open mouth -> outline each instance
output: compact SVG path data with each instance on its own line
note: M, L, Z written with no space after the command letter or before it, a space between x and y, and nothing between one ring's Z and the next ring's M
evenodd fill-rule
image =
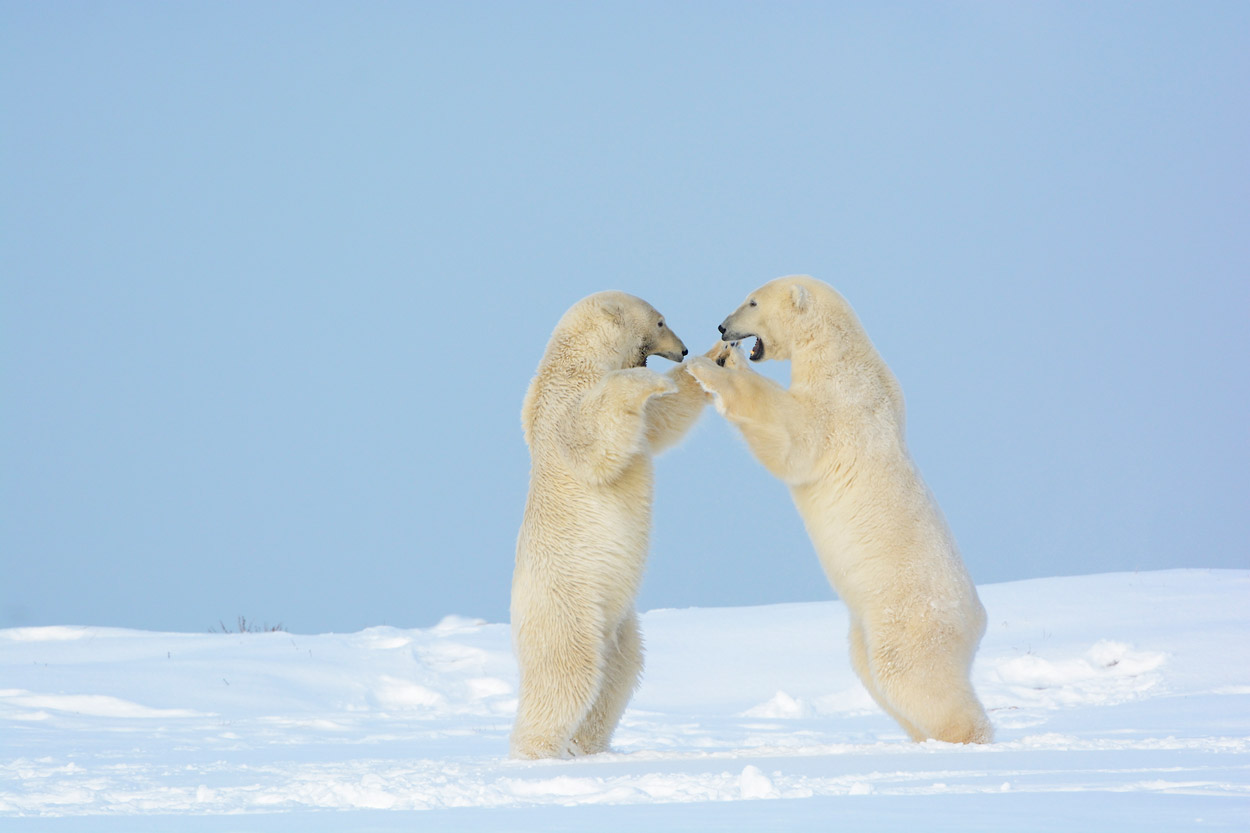
M749 355L750 360L756 362L760 361L764 358L765 352L764 344L761 338L757 336L755 342Z

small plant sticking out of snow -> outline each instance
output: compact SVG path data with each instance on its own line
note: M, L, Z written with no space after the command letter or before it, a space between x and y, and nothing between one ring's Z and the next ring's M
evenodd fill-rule
M210 628L210 632L227 634L234 633L255 633L278 632L285 632L285 629L281 623L273 626L266 624L262 625L258 625L253 622L249 622L244 616L239 616L237 620L237 629L233 630L227 625L223 621L219 620L219 626L214 628Z

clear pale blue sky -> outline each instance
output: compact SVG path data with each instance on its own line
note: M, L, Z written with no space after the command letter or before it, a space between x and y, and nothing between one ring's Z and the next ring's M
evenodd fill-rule
M976 581L1182 566L1250 567L1250 3L632 3L0 2L0 625L91 624L196 631L242 616L304 632L431 624L450 612L506 622L513 553L529 471L519 423L520 400L554 323L571 302L597 289L620 288L650 300L694 350L713 342L717 323L755 286L782 273L814 273L848 297L907 393L911 449L946 513ZM684 446L659 459L652 556L640 607L720 606L831 597L787 494L710 409Z

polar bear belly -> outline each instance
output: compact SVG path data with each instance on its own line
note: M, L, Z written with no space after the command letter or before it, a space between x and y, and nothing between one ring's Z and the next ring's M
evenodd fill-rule
M576 587L586 600L602 606L607 626L616 622L628 612L639 588L648 550L652 495L650 459L641 458L612 483L599 486L581 483L560 467L542 473L536 472L526 511L519 550L525 558L517 564L540 586Z

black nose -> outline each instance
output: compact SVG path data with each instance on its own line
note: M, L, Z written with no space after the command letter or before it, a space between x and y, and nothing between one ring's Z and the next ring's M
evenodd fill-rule
M722 324L717 326L719 331L723 336L726 331L726 327Z
M688 351L689 352L687 348L683 348L682 352L682 356L684 357L688 355Z

